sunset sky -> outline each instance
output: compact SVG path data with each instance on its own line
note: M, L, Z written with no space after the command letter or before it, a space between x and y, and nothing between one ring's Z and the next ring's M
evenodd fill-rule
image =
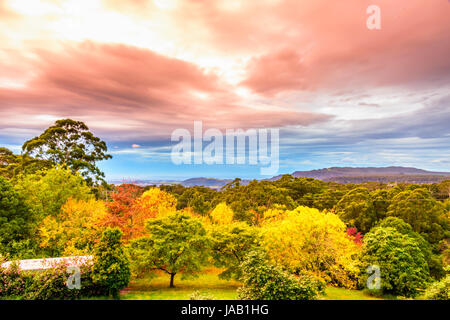
M19 153L23 142L39 134L57 119L68 118L84 121L96 135L106 141L113 159L99 165L110 179L181 179L201 176L223 178L262 178L257 166L197 165L175 165L170 162L171 132L179 127L193 131L193 121L203 121L206 128L280 128L280 173L336 166L409 166L438 171L450 171L450 2L446 0L333 0L4 0L0 0L0 145ZM366 7L376 3L381 9L381 30L368 30Z

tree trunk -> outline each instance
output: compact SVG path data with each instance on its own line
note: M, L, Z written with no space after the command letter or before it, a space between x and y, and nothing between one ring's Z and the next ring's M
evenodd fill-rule
M175 273L171 273L170 276L171 276L170 281L170 288L174 288L174 278L176 274Z

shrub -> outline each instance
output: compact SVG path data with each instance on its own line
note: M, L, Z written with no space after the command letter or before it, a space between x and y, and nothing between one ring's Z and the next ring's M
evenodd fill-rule
M63 263L57 264L53 268L39 271L20 271L17 265L13 263L8 269L0 269L0 297L15 298L30 300L76 299L83 297L106 295L107 289L92 282L91 265L88 264L80 266L81 285L81 289L69 289L66 283L68 279L67 265Z
M242 275L243 287L238 289L238 299L245 300L311 300L316 299L319 294L324 293L325 283L321 280L317 280L312 276L303 274L296 277L284 271L279 267L268 262L266 254L259 251L252 251L247 256L243 263L239 266L242 270Z
M37 272L35 272L32 280L26 289L24 297L26 299L39 300L46 300L63 299L68 300L79 299L82 297L99 296L107 294L107 288L105 288L100 285L93 283L92 276L91 265L86 265L80 266L81 285L80 289L75 288L71 289L67 286L67 282L69 274L67 272L67 264L62 263L52 268Z
M427 288L423 297L428 300L449 300L450 298L450 268L448 265L446 269L447 274L445 278L438 282L435 282L432 284Z
M0 297L19 297L23 296L31 281L31 276L23 273L19 269L17 264L13 263L10 267L6 269L0 268ZM3 259L0 259L0 265L5 262Z

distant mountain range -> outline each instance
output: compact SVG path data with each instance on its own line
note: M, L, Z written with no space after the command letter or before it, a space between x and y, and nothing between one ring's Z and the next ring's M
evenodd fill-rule
M118 180L111 180L108 182L116 185L124 183L130 183L141 186L154 185L158 186L163 185L167 185L180 184L186 187L199 186L203 186L218 189L224 186L230 182L234 179L223 179L209 178L200 177L196 178L192 178L185 180L132 180L128 179ZM248 184L251 180L242 180L240 184Z
M308 177L328 182L350 183L377 182L387 183L392 182L399 182L425 184L439 182L443 180L450 179L450 172L435 172L409 167L389 166L391 167L335 167L306 171L295 171L291 176L298 177ZM158 185L180 184L187 187L196 186L203 186L213 188L220 188L233 180L231 179L221 179L200 177L198 178L192 178L185 180L112 180L109 182L115 184L128 183L132 183L143 186L148 185ZM278 179L283 175L280 175L267 179L273 181ZM247 184L251 180L242 180L241 184Z
M392 182L404 182L424 184L438 182L446 179L450 179L450 172L435 172L409 167L391 166L389 167L335 167L306 171L297 171L291 174L295 177L309 177L328 182L351 183L376 182L381 182L385 183ZM274 177L270 180L275 180L280 179L281 175Z

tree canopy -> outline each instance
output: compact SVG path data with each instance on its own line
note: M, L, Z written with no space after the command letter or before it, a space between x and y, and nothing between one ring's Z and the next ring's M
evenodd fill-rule
M69 167L74 172L79 171L83 177L85 177L90 184L98 180L104 183L104 173L97 167L96 162L113 158L107 153L107 147L106 143L89 131L88 126L82 122L69 119L56 120L54 125L45 130L42 134L25 142L22 147L25 156L31 156L38 159L43 159L49 161L54 165L61 165Z

